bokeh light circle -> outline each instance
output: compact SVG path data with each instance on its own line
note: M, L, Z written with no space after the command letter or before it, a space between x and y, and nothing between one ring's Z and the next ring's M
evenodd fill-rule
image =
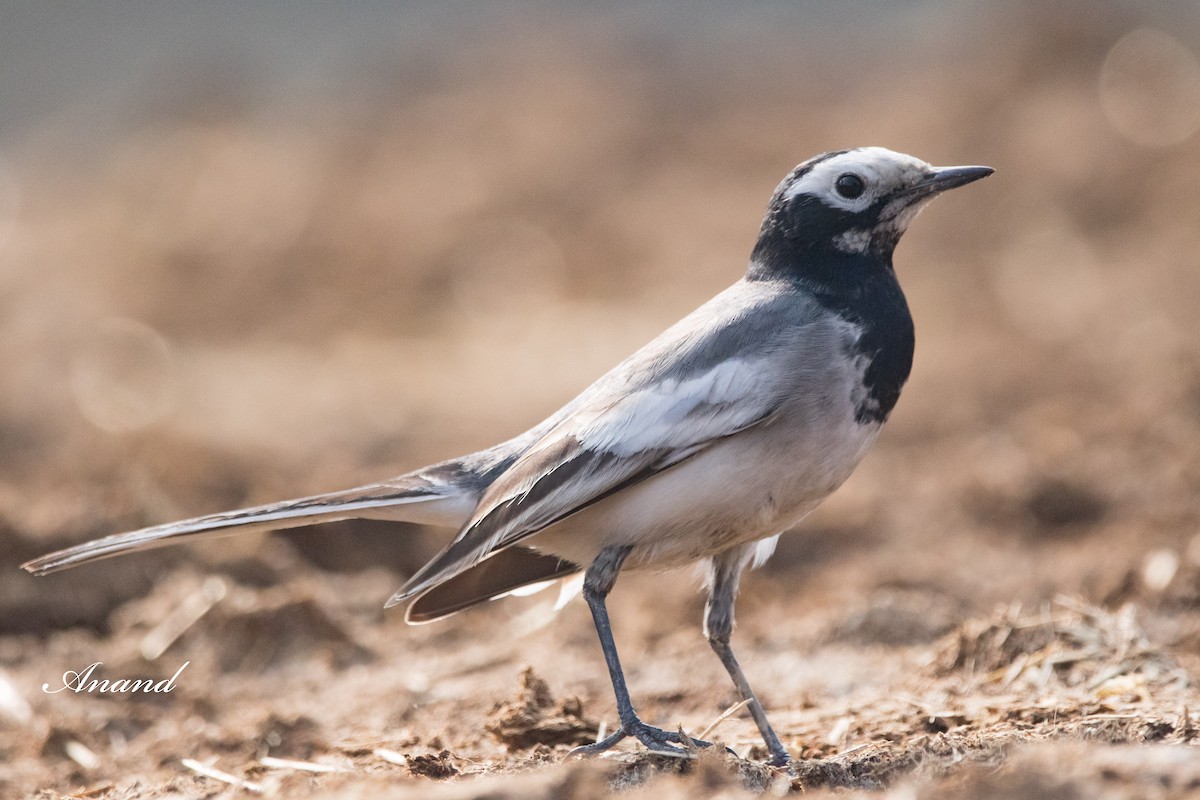
M1113 129L1129 140L1144 146L1159 147L1181 143L1200 129L1200 60L1194 52L1170 34L1156 29L1138 28L1125 35L1109 50L1100 72L1099 99L1106 118Z
M74 399L82 415L97 428L116 433L127 433L143 429L165 418L174 407L177 394L177 369L171 346L163 336L144 323L126 318L110 318L99 321L71 361L70 384Z

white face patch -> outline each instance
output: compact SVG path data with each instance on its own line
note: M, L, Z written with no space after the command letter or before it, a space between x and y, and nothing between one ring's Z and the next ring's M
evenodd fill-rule
M896 236L905 232L910 224L932 199L931 195L913 202L906 199L898 199L886 205L881 211L878 223L874 228L853 228L835 236L832 243L835 249L846 253L859 254L865 253L870 247L874 238L878 235L889 233Z
M929 203L934 197L926 196L915 202L904 202L891 204L883 209L881 215L881 220L889 220L894 229L903 232L910 224Z
M866 252L871 242L874 230L865 228L855 228L842 233L833 239L833 246L838 250L849 253L860 254Z
M802 194L814 196L830 207L843 209L852 212L860 212L868 207L884 194L912 185L926 175L933 168L927 163L914 157L879 147L865 147L849 151L820 162L788 188L784 197L790 199ZM846 198L837 192L835 185L839 177L846 174L855 175L863 181L865 189L858 198Z

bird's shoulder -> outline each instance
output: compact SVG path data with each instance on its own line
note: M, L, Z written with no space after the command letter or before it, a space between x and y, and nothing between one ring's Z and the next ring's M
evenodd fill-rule
M756 381L770 380L770 369L765 375L761 369L774 361L785 361L791 349L804 347L806 338L822 338L839 320L802 287L788 281L758 281L742 280L715 296L627 358L586 389L576 400L581 406L615 394L622 394L664 383L674 387L711 376L718 384L753 365Z

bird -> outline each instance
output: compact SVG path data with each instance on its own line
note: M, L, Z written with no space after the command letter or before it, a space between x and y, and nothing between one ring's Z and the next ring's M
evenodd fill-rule
M614 641L606 601L622 570L663 570L701 562L708 586L702 631L741 695L775 766L791 761L731 648L735 600L743 570L769 559L778 540L846 480L875 441L910 375L915 339L913 322L893 264L895 246L914 218L936 195L993 174L986 166L935 167L913 156L874 146L824 152L789 171L773 193L743 277L616 366L543 422L495 446L362 487L170 523L102 538L36 558L21 566L37 576L106 558L190 540L357 518L403 521L453 529L452 539L387 601L388 607L407 602L406 621L428 623L493 598L579 575L613 688L620 724L611 735L573 751L590 756L631 737L652 751L680 751L698 740L645 723L635 711Z

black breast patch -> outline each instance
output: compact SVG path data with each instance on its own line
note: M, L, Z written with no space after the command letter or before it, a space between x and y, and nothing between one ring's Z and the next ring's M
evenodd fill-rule
M749 279L783 278L814 298L820 305L860 328L862 332L848 355L866 360L863 391L855 395L855 419L862 424L885 421L895 405L911 370L915 341L913 322L905 299L891 264L890 253L846 253L830 247L803 243L769 231L759 241L748 275Z
M891 280L880 281L858 297L850 298L818 297L823 304L845 319L861 327L861 333L855 345L853 354L865 359L866 365L863 377L863 392L856 398L855 419L861 424L885 422L893 409L911 370L915 341L914 326L903 294L893 274Z

